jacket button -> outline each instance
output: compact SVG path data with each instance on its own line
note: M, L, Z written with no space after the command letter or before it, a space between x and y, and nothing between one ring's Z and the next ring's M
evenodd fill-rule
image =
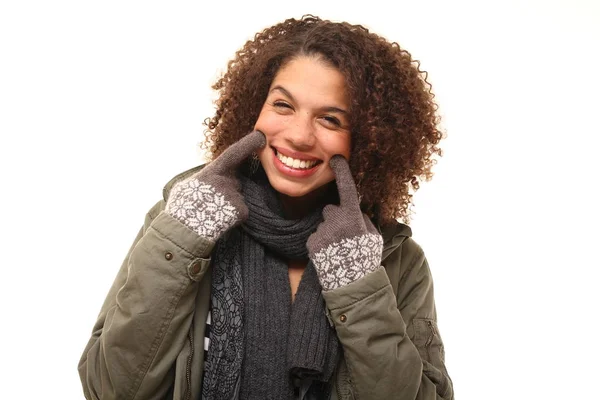
M201 263L199 262L195 262L191 267L192 268L190 270L193 275L198 274L201 270Z
M187 267L187 271L189 278L194 281L198 281L202 279L201 272L207 268L210 264L211 258L206 259L200 258L198 259L194 259Z
M346 322L347 320L347 316L345 314L341 314L339 318L342 323Z
M165 259L169 261L173 259L173 254L170 252L166 252L165 255Z

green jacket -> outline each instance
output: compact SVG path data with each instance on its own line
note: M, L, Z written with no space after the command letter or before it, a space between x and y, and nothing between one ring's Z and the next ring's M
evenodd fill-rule
M106 298L78 366L85 396L89 399L197 399L201 390L200 386L204 363L204 332L209 306L211 280L210 255L214 244L199 236L163 211L170 189L175 182L197 171L198 167L175 176L163 189L163 198L146 215L145 221L125 259ZM335 328L343 349L343 354L336 372L332 399L349 400L392 399L396 400L431 399L453 400L453 387L444 365L444 348L437 326L431 274L424 253L411 237L411 229L402 223L379 228L384 240L382 268L346 286L323 293L330 321Z

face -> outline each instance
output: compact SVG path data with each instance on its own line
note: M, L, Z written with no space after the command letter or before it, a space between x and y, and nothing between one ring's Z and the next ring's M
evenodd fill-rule
M349 122L349 103L343 75L333 67L315 57L302 56L287 63L277 73L270 87L268 95L254 128L261 131L266 135L267 144L260 152L259 157L270 182L274 189L280 193L292 197L300 197L310 194L335 179L333 172L329 166L329 159L338 153L349 159L351 144L351 138Z

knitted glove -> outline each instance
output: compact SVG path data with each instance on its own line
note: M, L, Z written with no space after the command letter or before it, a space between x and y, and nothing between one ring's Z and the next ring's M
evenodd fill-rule
M236 224L246 219L248 215L248 210L240 191L240 185L235 175L236 169L252 152L265 146L267 140L261 131L254 131L226 149L223 153L203 169L190 177L175 184L170 194L165 208L166 212L195 232L199 235L215 241L226 231Z
M367 216L361 212L356 187L347 162L341 155L335 155L330 161L330 165L335 175L341 205L327 205L323 211L323 221L309 238L307 244L310 258L314 265L322 287L324 291L332 290L357 280L380 267L381 262L383 242L382 238Z

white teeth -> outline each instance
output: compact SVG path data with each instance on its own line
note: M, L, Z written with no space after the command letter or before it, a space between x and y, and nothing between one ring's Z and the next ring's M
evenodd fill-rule
M311 168L318 162L314 160L309 161L305 160L294 159L290 157L285 156L278 153L276 153L278 158L281 162L289 167L299 169L306 169Z

